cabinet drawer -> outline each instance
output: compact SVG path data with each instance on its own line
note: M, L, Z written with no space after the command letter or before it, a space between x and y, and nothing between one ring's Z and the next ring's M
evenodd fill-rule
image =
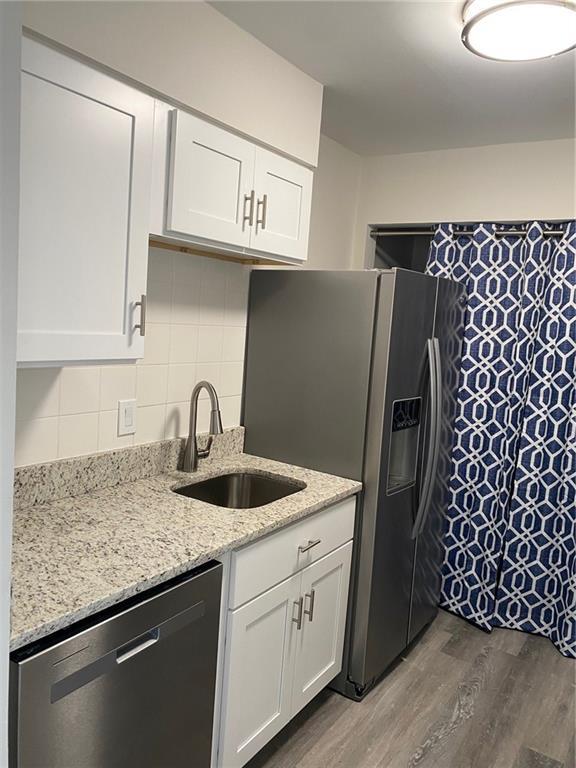
M354 496L272 534L232 554L230 608L236 608L288 577L314 562L353 538L356 497Z

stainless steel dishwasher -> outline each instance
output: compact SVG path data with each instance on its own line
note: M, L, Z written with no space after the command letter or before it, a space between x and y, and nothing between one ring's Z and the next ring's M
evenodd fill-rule
M11 660L10 768L209 768L210 762L217 656L222 566L215 561L119 605L56 636L13 653Z

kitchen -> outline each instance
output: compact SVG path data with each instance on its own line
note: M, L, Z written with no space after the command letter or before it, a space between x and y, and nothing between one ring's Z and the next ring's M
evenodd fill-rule
M12 766L322 766L491 766L568 768L574 764L574 334L575 172L574 3L476 3L35 2L0 4L2 122L2 345L1 674L3 727L0 764ZM563 20L528 40L496 36L499 50L480 50L485 19L549 5Z

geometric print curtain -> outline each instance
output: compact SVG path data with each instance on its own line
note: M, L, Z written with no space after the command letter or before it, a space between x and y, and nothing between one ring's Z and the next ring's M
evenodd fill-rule
M432 242L426 272L464 283L468 295L448 499L441 605L488 630L497 625L548 636L564 655L576 657L576 221L560 225L531 222L523 234L495 237L495 224L480 224L460 235L451 224L439 225ZM563 230L563 236L544 236L548 228Z

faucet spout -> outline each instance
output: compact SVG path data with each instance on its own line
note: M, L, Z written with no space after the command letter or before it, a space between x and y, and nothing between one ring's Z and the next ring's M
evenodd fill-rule
M213 435L221 434L223 430L218 398L215 388L209 381L201 381L197 383L192 392L190 404L190 411L189 434L185 450L182 470L185 472L192 472L196 471L198 464L198 458L208 456L210 451ZM199 395L203 388L206 390L210 399L211 407L209 432L210 436L206 449L198 449L196 432L197 426L197 415Z

